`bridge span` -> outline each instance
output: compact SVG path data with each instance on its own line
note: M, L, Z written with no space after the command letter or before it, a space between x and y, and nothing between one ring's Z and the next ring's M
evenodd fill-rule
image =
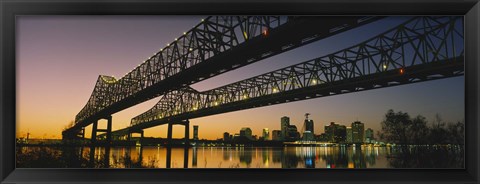
M110 135L105 134L100 137L112 136L116 139L129 138L132 133L143 133L143 129L168 124L168 138L171 139L172 125L177 124L189 126L188 120L194 118L240 110L329 96L375 89L464 75L463 21L458 17L415 17L392 29L351 47L317 58L240 81L213 89L201 92L187 86L166 93L154 107L146 112L132 119L129 127L115 131ZM188 141L188 127L185 133Z
M99 119L108 119L107 129L98 131L111 132L111 115L127 108L165 94L173 90L177 90L194 83L292 49L351 29L379 19L384 17L310 17L254 16L212 16L205 19L171 43L154 54L134 69L118 79L111 76L99 76L92 93L87 103L75 117L75 122L62 133L64 139L76 139L78 135L84 134L84 128L92 123L95 128Z

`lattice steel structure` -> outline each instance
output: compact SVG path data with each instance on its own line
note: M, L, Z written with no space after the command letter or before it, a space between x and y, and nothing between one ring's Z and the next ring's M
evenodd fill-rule
M254 77L207 91L200 92L188 87L169 92L150 110L132 119L130 127L117 131L116 135L121 135L129 131L142 129L186 119L250 108L325 96L352 92L436 79L464 75L463 21L461 17L415 17L375 37L356 45L331 54Z
M76 116L74 126L64 131L64 134L70 130L74 132L91 123L100 119L108 117L112 114L165 93L236 68L312 42L382 18L380 17L292 17L270 16L212 16L207 18L159 51L119 79L109 76L99 76L94 89L87 103Z

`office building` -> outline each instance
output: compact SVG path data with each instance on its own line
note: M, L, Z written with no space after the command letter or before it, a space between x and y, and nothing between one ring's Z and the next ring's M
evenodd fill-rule
M347 127L346 130L347 137L346 139L346 143L350 143L349 144L353 143L353 134L352 129L351 127Z
M313 133L309 131L304 131L302 139L304 141L315 141L315 138Z
M371 128L367 128L369 129L365 130L365 141L363 142L368 143L373 143L374 139L374 132Z
M251 140L253 140L252 135L252 130L250 128L246 127L245 127L241 129L240 132L240 137L245 137Z
M269 140L270 138L269 129L268 128L264 128L262 132L262 136L263 140Z
M281 134L282 140L284 140L287 138L288 128L289 124L290 126L290 118L286 116L285 116L281 118Z
M304 123L305 131L310 131L313 135L314 133L314 124L313 120L305 119Z
M345 143L346 141L346 126L342 125L336 125L336 127L334 137L334 141L337 143Z
M359 121L354 121L351 126L352 128L352 139L353 143L363 143L364 139L364 124Z
M313 120L309 120L308 117L309 113L306 113L306 117L304 123L305 131L304 129L302 140L307 141L313 141L315 140L314 133L314 125Z
M334 137L335 123L333 122L331 122L330 125L326 125L324 128L324 131L326 136L326 140L329 142L334 142Z
M272 133L272 140L277 141L281 141L282 139L282 132L279 130L273 130Z
M347 130L346 126L342 125L336 124L333 122L331 122L330 125L325 126L325 134L328 141L329 142L339 143L343 143L346 142Z
M285 139L283 140L288 141L296 141L300 139L300 135L298 131L297 132L297 127L294 125L289 125L287 129L287 134Z
M224 132L223 135L223 140L226 141L230 141L231 139L230 134L228 132Z

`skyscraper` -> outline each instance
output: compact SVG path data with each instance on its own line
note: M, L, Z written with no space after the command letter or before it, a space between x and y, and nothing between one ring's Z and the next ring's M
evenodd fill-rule
M314 124L313 120L305 119L304 123L305 129L305 131L310 131L313 135L314 133Z
M306 141L313 141L314 139L314 125L313 120L309 120L308 117L309 113L306 113L306 117L304 123L305 131L304 129L303 136L303 140Z
M338 124L335 126L334 137L335 142L340 143L344 143L346 140L346 126L344 125L338 125Z
M226 141L230 141L231 139L230 138L230 134L228 132L224 132L223 136L223 140Z
M325 134L329 142L334 142L338 143L345 142L347 137L347 130L346 126L342 125L336 124L333 122L331 122L330 125L326 126L325 127Z
M352 139L353 143L363 143L364 139L364 124L359 121L356 121L351 124L352 129Z
M272 140L278 141L282 140L281 133L281 131L279 130L273 130L272 133Z
M346 130L347 137L346 140L347 143L353 143L353 136L352 127L347 127Z
M240 132L240 137L245 137L251 140L253 140L252 134L252 130L250 128L246 127L245 127L241 129Z
M264 140L269 140L270 136L269 135L269 129L268 128L264 128L262 132L263 141Z
M297 127L294 125L289 125L287 129L287 134L285 139L283 140L290 141L296 141L300 138L300 134L297 130Z
M194 133L193 138L194 140L198 140L198 125L194 125L193 128L193 135Z
M365 140L364 142L368 143L372 143L374 139L374 132L371 128L367 128L369 129L365 130Z
M285 140L287 137L288 132L288 128L290 124L290 120L289 117L285 116L281 118L281 134L282 140Z
M329 143L330 142L334 142L334 137L335 123L333 122L331 122L330 125L326 125L324 128L324 130L326 137Z

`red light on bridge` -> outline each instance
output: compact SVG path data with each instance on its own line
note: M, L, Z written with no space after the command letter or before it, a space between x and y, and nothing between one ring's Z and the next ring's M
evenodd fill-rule
M404 74L404 69L402 67L399 71L400 74Z
M267 35L268 37L268 29L264 29L262 32L262 35L266 37Z

